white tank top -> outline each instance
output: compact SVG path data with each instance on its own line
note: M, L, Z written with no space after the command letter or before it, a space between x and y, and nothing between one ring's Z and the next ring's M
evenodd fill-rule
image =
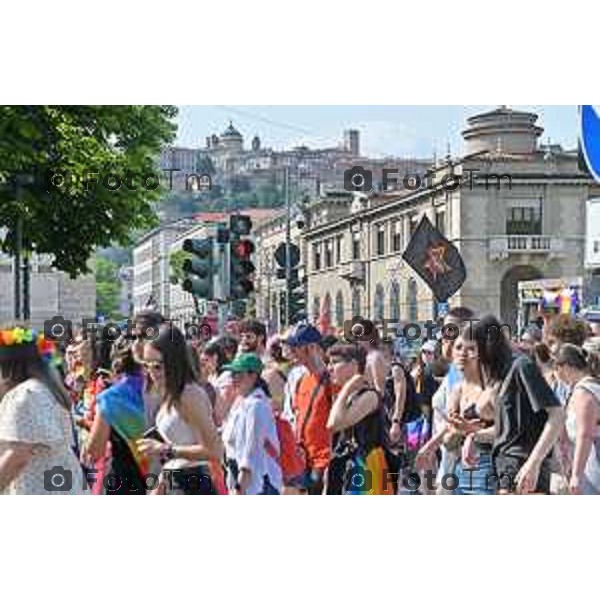
M182 446L202 444L199 433L194 430L185 420L178 410L174 407L168 408L166 403L163 403L160 408L156 417L156 425L158 430L165 440L170 443L177 446ZM202 464L204 461L191 461L181 458L176 458L164 464L164 469L178 469L192 466Z

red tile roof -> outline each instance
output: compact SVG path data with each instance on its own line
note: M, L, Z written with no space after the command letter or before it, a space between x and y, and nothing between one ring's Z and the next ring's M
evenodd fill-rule
M249 209L243 209L239 211L240 214L250 216L253 220L262 221L271 218L280 213L281 209L255 209L251 208ZM215 222L227 221L231 213L223 212L205 212L203 213L198 213L194 216L194 220L200 222L216 223Z

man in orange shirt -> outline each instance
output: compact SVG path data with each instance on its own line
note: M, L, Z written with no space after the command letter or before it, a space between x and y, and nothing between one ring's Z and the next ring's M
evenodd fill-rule
M293 351L298 363L304 366L308 371L299 382L293 396L293 407L296 419L296 433L299 445L304 449L307 461L307 477L306 488L309 494L322 494L323 478L329 463L331 454L331 435L327 427L327 422L332 403L332 389L320 346L321 335L315 327L307 324L299 324L286 342Z

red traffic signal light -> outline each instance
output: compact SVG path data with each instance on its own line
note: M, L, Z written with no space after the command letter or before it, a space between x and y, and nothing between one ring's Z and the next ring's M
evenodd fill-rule
M233 256L239 259L248 259L255 250L255 244L250 240L245 239L234 242L231 246L231 251Z

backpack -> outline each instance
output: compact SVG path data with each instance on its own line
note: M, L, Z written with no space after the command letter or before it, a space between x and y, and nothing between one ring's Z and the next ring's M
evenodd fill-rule
M414 381L407 369L402 363L395 362L390 366L395 367L400 367L404 375L406 392L404 411L402 421L404 423L412 421L419 418L421 414L420 408L417 401L417 393ZM395 408L396 398L393 375L388 374L385 380L383 397L382 401L386 416L389 422L388 427L391 425L391 416Z
M268 440L265 444L265 448L267 452L280 466L284 481L287 482L304 474L306 470L306 460L304 454L296 441L296 437L290 423L279 413L274 413L274 419L280 446L279 454Z
M401 421L401 425L403 432L402 441L405 451L416 453L431 437L431 427L427 416L423 414L419 401L419 397L414 380L406 367L401 363L393 363L393 366L401 367L405 380L406 395L404 409ZM385 433L385 446L392 451L397 446L390 441L388 430L391 425L391 417L395 408L396 399L393 376L391 374L386 377L382 404L386 423Z

